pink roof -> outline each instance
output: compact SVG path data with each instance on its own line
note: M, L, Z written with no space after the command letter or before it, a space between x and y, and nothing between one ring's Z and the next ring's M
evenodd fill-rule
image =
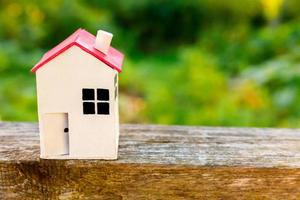
M57 56L62 53L66 50L74 45L78 46L80 48L86 52L92 55L107 65L121 73L124 56L121 52L120 52L112 47L109 48L107 55L106 55L94 48L95 36L83 29L79 29L76 31L62 42L52 49L46 53L44 55L40 61L30 70L33 72L35 72L41 67L45 64L50 61Z

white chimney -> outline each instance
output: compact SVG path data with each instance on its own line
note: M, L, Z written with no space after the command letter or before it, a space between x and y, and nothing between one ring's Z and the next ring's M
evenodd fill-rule
M105 54L107 54L108 51L110 46L113 35L114 34L101 30L99 30L98 29L97 34L94 47L95 48Z

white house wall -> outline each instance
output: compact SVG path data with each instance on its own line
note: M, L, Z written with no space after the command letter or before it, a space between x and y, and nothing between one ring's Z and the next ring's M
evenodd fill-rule
M117 72L103 63L93 56L87 53L75 45L37 70L36 74L37 80L38 109L40 125L41 143L41 157L48 158L48 153L44 150L44 145L48 142L53 142L45 140L44 134L45 122L42 116L47 113L68 113L69 125L69 158L92 158L113 159L117 159L117 148L119 131L118 130L118 106L115 101L114 78ZM100 88L109 89L109 115L99 115L95 114L87 115L83 114L82 88Z

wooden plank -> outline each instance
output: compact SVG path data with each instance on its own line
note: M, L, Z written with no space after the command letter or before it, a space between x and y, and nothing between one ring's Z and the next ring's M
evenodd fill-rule
M119 157L118 161L84 160L39 160L39 142L37 124L27 123L0 123L0 199L300 199L300 131L293 129L226 128L138 125L125 125L121 126Z

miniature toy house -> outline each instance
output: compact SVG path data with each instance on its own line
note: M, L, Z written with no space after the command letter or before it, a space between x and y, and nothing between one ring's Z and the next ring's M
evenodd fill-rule
M30 70L36 74L40 139L41 158L56 159L116 159L118 150L119 126L118 99L118 73L121 72L121 68L123 61L123 54L110 46L112 34L104 31L98 31L96 37L83 29L79 29L58 45L44 55L40 61Z

